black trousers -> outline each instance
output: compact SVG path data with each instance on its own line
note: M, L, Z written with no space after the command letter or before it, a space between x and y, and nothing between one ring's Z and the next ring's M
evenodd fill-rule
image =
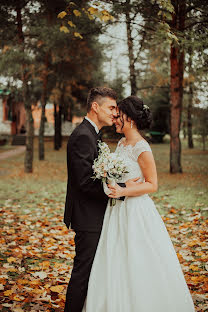
M87 293L88 283L89 277L96 250L100 236L101 232L85 232L77 231L75 237L75 249L76 255L74 259L74 264L66 295L66 300L64 312L81 312L84 304Z

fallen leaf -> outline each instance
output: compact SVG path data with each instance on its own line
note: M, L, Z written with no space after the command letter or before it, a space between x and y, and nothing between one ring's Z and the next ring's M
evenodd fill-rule
M63 292L64 288L64 286L60 285L56 285L58 286L54 286L50 287L50 290L54 292L60 293Z

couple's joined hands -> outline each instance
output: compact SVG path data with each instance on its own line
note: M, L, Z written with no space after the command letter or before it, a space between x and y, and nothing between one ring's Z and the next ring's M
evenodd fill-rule
M125 189L129 187L131 187L142 183L144 183L139 181L140 178L138 177L136 178L130 179L125 182L126 188L125 187L121 187L117 184L116 184L113 186L109 184L107 185L109 189L111 192L108 196L108 197L113 198L119 198L125 196Z

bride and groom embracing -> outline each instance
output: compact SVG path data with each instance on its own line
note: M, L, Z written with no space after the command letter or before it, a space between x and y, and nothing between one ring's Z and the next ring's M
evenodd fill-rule
M151 122L151 112L141 99L135 96L130 96L116 104L116 92L109 88L98 87L90 90L87 101L87 115L83 121L73 132L69 138L67 149L68 183L64 219L66 225L75 231L75 247L76 255L74 259L74 264L66 295L65 312L194 312L193 302L173 246L165 226L152 200L147 194L157 191L157 172L151 149L146 140L141 136L140 131L149 127ZM125 162L128 171L122 178L122 182L113 186L108 184L110 192L108 197L104 192L101 180L97 179L93 180L93 164L98 155L99 130L104 126L112 126L114 122L117 132L125 135L119 142L115 152ZM116 199L114 207L110 203L110 198Z

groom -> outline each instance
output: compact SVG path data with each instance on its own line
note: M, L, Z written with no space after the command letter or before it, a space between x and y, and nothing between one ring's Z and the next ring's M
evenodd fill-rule
M81 312L86 298L89 277L94 257L101 232L103 220L108 198L105 194L100 180L92 180L93 172L92 167L94 159L98 157L98 148L97 144L99 139L99 130L104 126L112 126L114 119L117 115L116 95L115 91L109 88L98 87L90 90L87 99L87 115L83 121L73 132L69 138L67 149L67 156L68 178L66 201L65 206L64 221L67 227L71 226L75 233L75 247L76 255L74 259L74 265L67 291L66 298L65 308L64 312Z

